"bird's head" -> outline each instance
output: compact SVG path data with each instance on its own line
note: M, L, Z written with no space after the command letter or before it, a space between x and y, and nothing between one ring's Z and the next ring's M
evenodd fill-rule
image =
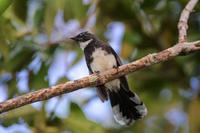
M86 32L79 33L79 34L74 37L69 38L79 43L83 43L88 41L92 39L92 40L95 39L95 36L92 34L86 31Z

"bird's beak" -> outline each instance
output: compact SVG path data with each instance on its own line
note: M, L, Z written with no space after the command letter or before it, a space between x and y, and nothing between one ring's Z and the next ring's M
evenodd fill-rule
M76 38L74 37L70 37L70 39L76 41Z

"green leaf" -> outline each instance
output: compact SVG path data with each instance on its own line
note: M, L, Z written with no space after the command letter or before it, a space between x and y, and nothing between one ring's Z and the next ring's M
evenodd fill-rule
M35 74L34 73L30 73L29 76L29 87L32 89L36 90L46 87L50 86L49 85L48 79L46 79L48 74L48 70L49 66L44 63L46 62L42 62L42 64L39 71Z
M48 35L50 36L51 33L53 29L54 19L58 9L57 5L56 7L57 3L56 5L57 1L55 0L48 0L48 2L46 2L45 10L44 15L44 23L45 29Z
M8 95L7 93L8 97L8 98L12 98L16 95L18 94L17 81L16 76L14 73L11 79L7 81L8 89Z
M24 22L26 21L27 14L28 12L27 13L27 8L28 4L27 6L28 0L14 0L13 6L14 14L20 19Z
M14 33L15 33L15 28L14 30L10 20L6 18L2 17L0 19L0 52L1 52L4 59L7 59L8 58L10 53L9 50L10 46L9 45L11 42L16 40Z
M64 77L60 78L57 82L57 84L68 82L70 80L66 77Z
M11 4L13 0L0 0L0 15L2 15L2 14Z
M65 20L70 20L68 19L72 18L76 19L81 20L85 19L87 14L86 15L87 11L87 6L85 5L83 5L83 1L81 0L64 0L64 16Z
M33 116L38 114L38 111L30 105L26 105L28 106L24 106L8 112L0 115L0 121L3 126L9 126L13 124L13 123L17 123L19 122L19 118L21 118L26 121L32 121L33 119L32 115Z
M25 68L32 60L34 54L36 50L32 47L20 44L22 45L20 46L18 46L14 48L9 56L9 58L5 66L8 71L15 72L19 71ZM18 42L21 43L27 43L25 42Z
M37 9L34 15L34 26L37 28L41 26L44 20L44 6L40 7L42 8Z
M137 44L136 45L141 43L142 41L141 35L136 32L132 31L133 32L126 32L124 36L124 40L130 43L131 44L135 44L133 45Z

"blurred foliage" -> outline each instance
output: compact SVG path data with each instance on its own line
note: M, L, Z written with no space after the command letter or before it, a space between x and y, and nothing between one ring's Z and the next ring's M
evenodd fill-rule
M147 1L141 0L105 0L13 0L0 0L0 85L6 94L5 100L22 94L26 92L40 89L52 85L50 82L49 72L57 53L62 50L68 53L73 53L75 56L66 69L66 71L79 63L83 56L82 51L74 44L66 39L79 29L88 27L101 38L106 40L105 34L109 29L106 27L114 22L121 22L125 27L121 47L121 51L120 55L125 62L130 62L142 57L150 53L157 52L173 45L177 42L177 23L179 18L179 14L186 4L188 0L151 0ZM42 102L42 109L36 109L32 106L28 105L4 114L0 116L0 122L2 126L8 127L16 123L26 123L31 131L37 133L52 133L63 132L88 133L88 132L99 133L107 132L120 133L134 132L141 133L179 132L184 133L200 133L200 115L199 111L200 103L200 53L195 53L187 56L182 56L164 63L158 64L129 75L129 81L130 85L141 97L148 107L149 112L148 116L129 127L120 127L111 122L111 126L106 126L88 119L83 112L83 106L75 102L70 102L69 115L65 118L54 115L49 115L45 108L46 102ZM195 40L199 39L200 27L200 3L197 4L195 10L191 15L189 22L188 40ZM22 80L19 75L23 72L27 73L24 83L28 89L23 92L19 87L19 82ZM54 84L69 81L68 77L65 75L60 77ZM96 18L94 26L91 24L92 16ZM93 99L85 100L89 103ZM69 27L64 29L63 25Z
M12 0L0 0L0 15L9 7L12 2Z

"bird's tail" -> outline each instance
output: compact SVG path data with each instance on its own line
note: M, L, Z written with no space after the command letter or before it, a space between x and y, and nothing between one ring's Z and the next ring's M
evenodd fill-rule
M136 94L130 91L131 90L127 90L120 88L122 89L120 89L113 91L109 90L109 95L110 101L114 115L114 117L118 123L119 122L122 125L129 125L135 121L136 120L143 118L147 113L147 109L146 107Z

